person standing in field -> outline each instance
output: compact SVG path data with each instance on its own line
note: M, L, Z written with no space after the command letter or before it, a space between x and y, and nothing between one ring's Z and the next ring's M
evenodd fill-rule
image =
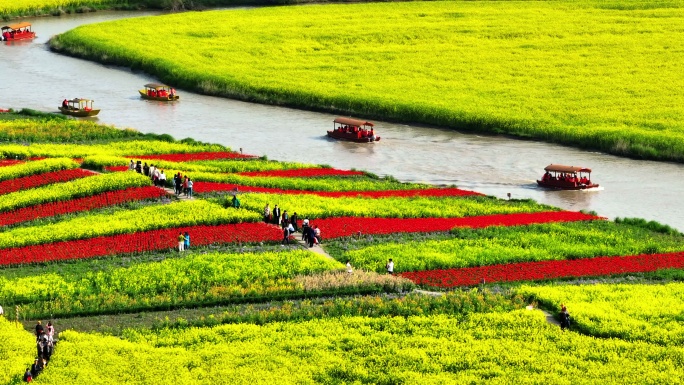
M184 235L184 250L189 250L190 248L190 236L188 232L185 232Z
M562 304L561 303L560 322L561 330L564 330L563 331L570 326L570 316L568 312L566 307Z
M184 237L183 233L179 233L179 235L177 238L178 242L178 246L179 252L182 252L184 249L185 239L185 235Z
M389 259L386 265L386 269L388 274L393 275L394 265L394 263L392 259Z
M134 160L131 160L129 166L129 171L135 171L135 165Z
M270 223L271 214L270 205L268 204L267 203L264 209L264 222L266 223Z
M353 272L352 265L350 264L350 260L347 260L346 265L347 272L350 276Z

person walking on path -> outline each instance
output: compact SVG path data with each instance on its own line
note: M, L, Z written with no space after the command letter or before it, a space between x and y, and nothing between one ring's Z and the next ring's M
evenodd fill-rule
M190 236L188 232L185 232L184 235L184 250L189 250L190 248Z
M193 194L193 188L194 182L190 179L192 178L188 178L187 181L187 196L190 198L192 198Z
M310 226L309 226L305 228L306 234L306 242L307 240L310 248L313 247L315 242L316 242L315 233L314 229Z
M44 332L44 328L42 324L42 321L38 320L36 325L35 328L35 333L37 338Z
M184 249L185 239L185 235L184 237L183 233L179 233L179 235L177 239L178 241L178 246L179 252L182 252Z
M296 212L294 212L291 217L290 220L290 221L293 226L296 232L297 230L298 232L298 225L297 223L298 217Z
M281 243L283 245L287 244L288 246L289 244L289 229L287 228L283 228L283 239Z
M388 274L393 275L394 265L394 263L392 259L389 259L386 265L386 269Z
M565 329L570 327L570 316L568 312L566 307L562 304L561 303L560 322L561 330L565 331Z

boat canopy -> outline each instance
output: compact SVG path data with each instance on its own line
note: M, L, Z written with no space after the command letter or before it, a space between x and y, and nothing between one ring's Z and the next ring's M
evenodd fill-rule
M147 83L149 84L145 84L144 87L149 88L151 88L157 90L165 88L171 88L168 86L163 84L155 83Z
M83 98L76 98L69 101L70 102L74 103L87 102L92 102L92 100Z
M31 25L31 23L25 22L20 22L22 23L18 23L9 25L2 27L3 31L5 29L19 30L17 29L28 27L32 26Z
M343 117L337 117L334 121L334 123L360 127L363 126L369 126L373 127L374 125L373 123L362 120L355 119Z
M554 164L551 164L546 167L545 166L545 171L562 172L567 173L584 172L591 173L591 169L583 167L574 166L570 166Z

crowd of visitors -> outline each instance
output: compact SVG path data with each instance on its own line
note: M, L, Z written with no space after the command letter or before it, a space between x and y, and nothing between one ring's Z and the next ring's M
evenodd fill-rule
M28 368L24 374L23 381L28 382L32 382L43 370L48 364L52 355L57 342L54 338L54 327L50 321L45 328L39 320L35 327L35 331L37 348L37 357L31 367Z
M167 177L163 170L160 169L153 164L148 166L147 162L137 161L131 160L128 167L129 171L134 171L149 177L153 182L155 186L166 187L167 181ZM193 197L193 189L194 181L189 177L178 172L173 177L174 194L179 195L183 194L188 197Z
M276 204L272 210L269 203L264 208L263 216L264 222L281 226L283 230L283 239L282 244L289 244L289 237L300 230L298 222L299 220L298 214L295 212L290 216L286 210L281 211L280 207ZM322 240L321 231L317 226L309 226L309 219L303 219L301 230L302 234L302 240L312 247L316 244L320 244Z

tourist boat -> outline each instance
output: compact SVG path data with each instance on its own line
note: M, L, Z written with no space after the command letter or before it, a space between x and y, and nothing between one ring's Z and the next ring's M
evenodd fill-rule
M83 117L96 116L101 111L98 109L93 109L93 100L80 98L74 98L76 99L68 100L59 107L60 112L63 114L78 117Z
M343 117L339 117L334 120L334 129L331 131L326 131L328 136L335 139L364 143L376 142L380 140L380 136L376 136L373 128L374 124L366 121Z
M31 24L27 22L18 23L5 26L0 29L1 31L2 40L7 41L12 41L32 39L36 37L35 32L31 31Z
M549 188L567 190L581 190L599 187L599 185L592 183L590 177L591 169L583 167L560 165L556 164L552 164L544 168L546 172L543 176L541 180L537 180L538 186Z
M142 98L150 100L165 101L172 101L179 100L179 97L176 93L175 89L166 85L154 83L144 84L145 89L138 90Z

